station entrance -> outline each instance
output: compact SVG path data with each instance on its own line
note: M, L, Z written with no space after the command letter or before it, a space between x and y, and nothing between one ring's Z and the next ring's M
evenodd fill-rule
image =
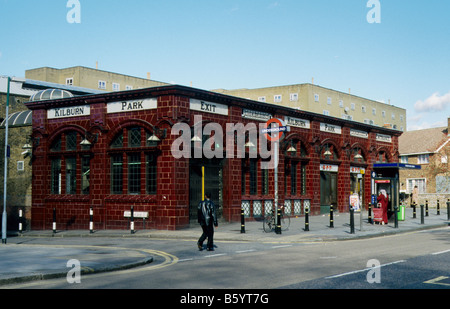
M210 193L212 201L216 204L218 218L222 218L223 208L223 159L215 159L190 159L189 188L189 199L190 203L189 214L190 223L193 224L197 223L198 215L197 211L199 202L203 200L205 193Z
M419 165L396 163L382 163L378 164L374 164L373 168L372 177L372 204L376 204L376 200L381 190L385 190L388 195L388 218L394 213L395 209L399 209L400 202L400 198L399 194L400 190L399 171L401 169L421 169L421 166Z
M334 210L338 211L337 210L337 184L338 172L332 172L320 171L320 199L321 207L320 211L322 214L330 212L331 205L334 205Z

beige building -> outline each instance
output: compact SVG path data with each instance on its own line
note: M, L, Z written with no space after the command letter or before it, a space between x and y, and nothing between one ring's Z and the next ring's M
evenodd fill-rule
M76 66L68 68L60 69L45 67L27 70L26 69L25 76L27 79L43 81L59 84L106 91L107 92L129 90L144 88L167 85L167 83L151 80L149 74L147 79L120 74L81 66Z
M402 134L399 139L399 143L400 163L421 165L421 170L401 170L400 173L401 190L410 195L415 185L417 186L420 194L447 194L450 199L450 171L449 167L450 147L450 137L449 133L450 125L450 118L448 118L448 127L433 128L421 130L409 131Z
M238 89L234 90L218 89L212 91L267 103L277 104L307 111L368 124L395 129L401 131L406 131L406 110L395 106L372 100L367 99L347 93L341 92L316 85L307 83L308 84L301 84L252 89Z

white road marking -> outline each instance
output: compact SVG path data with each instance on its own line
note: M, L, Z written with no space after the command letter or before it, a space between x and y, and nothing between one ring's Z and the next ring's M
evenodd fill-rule
M368 271L373 268L365 268L367 269L358 270L341 274L336 275L332 276L326 277L326 279L331 279L345 276L350 275L357 273ZM393 262L381 265L377 267L373 267L375 268L387 266L399 263L407 262L405 260L401 260L399 261Z

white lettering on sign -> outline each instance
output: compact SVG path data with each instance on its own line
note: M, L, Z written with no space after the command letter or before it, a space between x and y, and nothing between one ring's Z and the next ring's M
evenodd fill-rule
M364 138L367 139L369 135L368 132L362 131L351 129L350 130L350 135L356 137Z
M156 109L157 107L157 99L155 98L151 98L149 99L145 99L126 101L115 102L111 102L107 104L107 113L111 113L128 112L143 110Z
M350 173L365 174L365 168L359 167L350 167Z
M324 132L327 132L337 134L341 134L342 131L340 126L323 123L321 123L320 126L320 130Z
M289 126L299 127L301 128L310 129L310 121L308 120L301 119L287 116L285 117L286 125Z
M392 141L392 140L391 136L382 134L377 134L376 136L376 140L382 142L386 142L391 143Z
M320 167L320 171L334 172L338 172L339 167L337 165L321 164Z
M193 110L210 113L224 115L228 116L228 106L222 104L209 102L201 100L194 99L190 99L190 109Z
M267 122L269 120L273 118L271 114L263 112L245 109L243 109L242 114L242 118L250 119Z
M49 119L53 119L66 118L73 117L86 116L90 115L90 106L88 105L86 106L78 106L59 108L51 109L47 111L47 118Z

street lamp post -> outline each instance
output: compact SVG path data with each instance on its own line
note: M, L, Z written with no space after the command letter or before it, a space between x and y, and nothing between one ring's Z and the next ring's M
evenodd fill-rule
M5 145L4 168L4 182L3 203L2 226L2 244L7 244L7 214L6 210L7 192L7 177L8 159L7 161L8 153L8 127L9 109L10 89L10 85L11 79L9 76L7 79L7 91L6 112L5 117L6 121L5 126Z

